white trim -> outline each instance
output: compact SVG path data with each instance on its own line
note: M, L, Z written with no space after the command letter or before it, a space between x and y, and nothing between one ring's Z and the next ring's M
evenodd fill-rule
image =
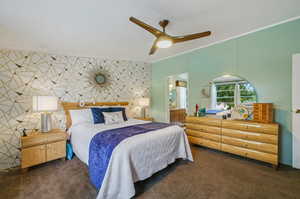
M165 89L163 90L165 90L164 94L165 92L164 97L165 105L164 109L166 110L165 113L164 120L166 121L163 121L169 123L170 121L170 115L169 100L169 78L172 76L167 76L165 79Z
M292 151L293 156L292 161L292 167L300 169L300 126L299 122L300 118L300 114L296 114L296 110L300 108L300 102L299 104L300 95L300 91L298 75L300 70L300 54L294 54L292 58L293 61L292 65L292 137L293 135L292 145L293 153Z
M239 80L237 81L229 81L225 82L227 81L223 82L214 82L215 85L225 85L230 84L243 83L247 83L248 81L243 80Z
M298 17L293 17L286 20L284 20L280 22L269 25L259 28L255 29L251 31L234 36L230 37L226 39L221 40L205 45L181 52L174 55L172 55L162 58L153 61L150 63L155 63L160 61L174 57L176 57L185 54L195 51L199 49L206 48L210 46L211 46L228 41L229 40L235 39L254 33L263 30L279 25L300 19L300 16L296 16Z

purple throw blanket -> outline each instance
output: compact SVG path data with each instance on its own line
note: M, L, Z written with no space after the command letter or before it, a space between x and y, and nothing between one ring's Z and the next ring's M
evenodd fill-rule
M93 185L98 189L100 189L111 157L112 153L114 149L119 143L127 138L131 137L135 135L141 134L171 126L170 124L152 122L152 123L141 124L130 126L114 129L104 131L97 134L93 137L90 143L89 152L89 173L90 179Z

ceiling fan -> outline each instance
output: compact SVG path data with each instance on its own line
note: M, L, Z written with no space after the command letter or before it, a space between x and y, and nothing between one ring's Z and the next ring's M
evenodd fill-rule
M129 20L134 23L151 33L152 33L156 38L150 50L149 55L151 55L155 53L158 48L168 48L172 46L173 44L177 43L196 39L204 37L211 35L211 31L207 31L205 32L192 34L181 36L171 36L165 32L165 29L169 22L168 20L163 20L159 22L159 25L163 28L163 32L133 17L130 17Z

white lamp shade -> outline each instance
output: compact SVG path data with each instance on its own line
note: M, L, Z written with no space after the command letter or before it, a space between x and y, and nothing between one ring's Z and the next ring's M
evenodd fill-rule
M157 41L156 46L159 48L168 48L172 46L173 44L173 43L172 39L166 36L160 36Z
M146 107L150 105L150 99L148 98L139 98L137 101L139 106L144 107Z
M54 111L58 109L58 101L57 97L51 96L33 96L33 111L47 112Z

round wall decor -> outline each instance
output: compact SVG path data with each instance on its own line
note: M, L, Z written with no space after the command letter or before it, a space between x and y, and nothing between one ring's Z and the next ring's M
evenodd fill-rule
M106 78L105 77L103 74L99 73L95 75L95 79L96 83L100 85L105 83Z

